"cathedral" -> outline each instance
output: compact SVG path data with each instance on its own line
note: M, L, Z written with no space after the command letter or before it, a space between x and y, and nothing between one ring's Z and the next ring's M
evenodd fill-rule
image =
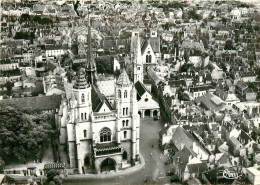
M93 56L91 42L90 26L89 25L87 63L77 73L76 80L73 86L66 88L66 93L62 100L59 111L58 122L58 127L60 131L60 144L65 145L67 150L70 168L77 168L80 174L91 173L101 173L105 171L116 171L128 168L139 163L139 152L140 118L137 105L137 93L134 85L130 80L125 70L121 70L121 73L115 83L114 94L114 104L112 105L104 95L100 91L97 85L96 68Z

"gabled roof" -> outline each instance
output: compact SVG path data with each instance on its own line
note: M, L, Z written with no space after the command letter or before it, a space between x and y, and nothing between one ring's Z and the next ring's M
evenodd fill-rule
M196 157L190 149L188 149L185 145L185 147L174 155L173 159L173 163L177 166L177 164L178 164L179 169L181 173L183 173L189 160L189 156L191 156Z
M142 46L141 50L142 56L148 46L150 44L148 40L145 40L143 45Z
M108 101L106 97L102 94L101 93L98 88L99 87L93 86L92 89L92 108L93 112L99 112L100 109L104 103L107 105L110 110L113 110L113 108Z
M192 147L193 146L193 142L196 142L195 138L187 131L183 128L179 126L175 129L175 130L173 134L172 139L178 149L180 150L182 145L184 145L188 147Z
M241 89L246 89L248 86L244 83L246 82L240 81L238 82L237 82L236 86L240 88Z
M155 38L150 38L150 43L152 48L155 54L156 53L160 53L160 37L153 37Z

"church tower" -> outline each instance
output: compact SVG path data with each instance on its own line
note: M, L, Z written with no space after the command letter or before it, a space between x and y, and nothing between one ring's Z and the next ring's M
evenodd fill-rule
M136 81L141 81L139 82L143 83L143 65L142 61L141 48L139 32L136 32L136 31L132 33L132 41L131 46L132 54L131 52L132 57L133 71L134 83L138 82Z
M117 142L120 143L124 150L123 154L123 158L126 160L131 161L133 166L139 158L139 140L140 118L138 114L137 102L136 95L136 91L134 86L132 82L130 81L125 69L123 69L116 83L115 91L115 95L117 116Z
M83 173L83 166L85 166L85 161L87 156L91 156L91 152L92 152L91 148L92 130L91 120L92 114L91 88L90 84L87 83L85 76L85 71L82 67L78 72L77 76L76 81L73 87L73 96L75 97L77 104L73 106L71 110L71 113L75 119L73 120L74 126L70 128L73 129L73 133L69 133L73 135L74 135L74 146L70 146L71 148L76 147L76 151L74 155L76 154L75 159L72 154L71 156L70 154L70 161L72 162L74 158L74 165L78 167L79 173ZM91 161L91 157L89 157L89 164Z
M88 44L87 59L86 70L87 82L93 85L94 82L95 84L96 78L96 66L93 56L92 45L91 30L90 21L90 17L88 14Z

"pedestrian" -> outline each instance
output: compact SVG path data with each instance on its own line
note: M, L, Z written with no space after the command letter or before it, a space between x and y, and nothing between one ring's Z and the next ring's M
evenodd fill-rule
M153 144L152 147L153 149Z
M151 155L152 157L152 152Z

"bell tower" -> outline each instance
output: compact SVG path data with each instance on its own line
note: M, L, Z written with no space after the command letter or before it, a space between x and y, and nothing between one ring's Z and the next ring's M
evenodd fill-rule
M117 115L117 142L123 146L124 150L127 154L127 160L134 162L139 158L139 127L140 127L139 123L140 119L138 113L136 94L135 88L132 82L130 81L125 69L123 69L116 83L115 91L115 95Z

